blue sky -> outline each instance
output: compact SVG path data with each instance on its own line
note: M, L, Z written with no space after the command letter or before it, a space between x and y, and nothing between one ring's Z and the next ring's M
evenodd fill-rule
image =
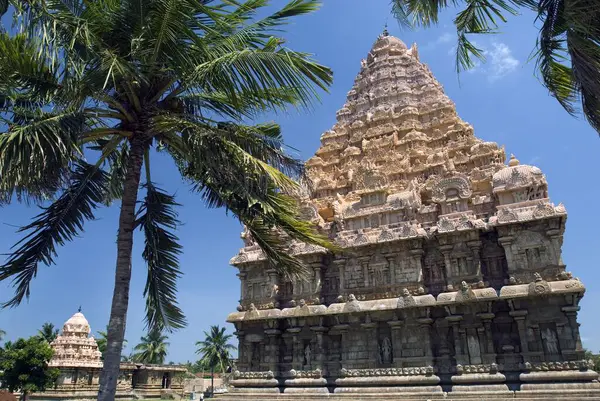
M531 14L510 19L500 35L475 40L486 50L488 62L460 76L460 85L454 68L452 14L445 14L438 27L427 30L401 31L389 14L388 0L325 0L322 9L315 14L295 19L287 28L287 45L294 49L313 53L320 62L331 67L335 73L330 93L322 95L321 102L309 113L292 110L287 114L265 116L264 121L273 119L282 124L287 143L297 149L303 159L309 158L318 147L320 135L334 124L336 111L341 107L364 58L389 18L389 32L409 45L416 41L419 47L421 61L427 63L456 105L459 115L474 126L476 136L506 145L507 154L514 153L522 163L538 165L548 177L550 197L555 203L564 202L569 214L562 256L568 268L588 286L579 317L584 345L595 351L600 350L600 339L593 335L600 330L600 320L595 318L594 306L600 302L599 248L598 229L600 221L596 205L600 196L598 181L600 142L596 133L581 119L573 119L550 97L534 75L534 63L528 61L535 43L537 30ZM230 333L234 329L224 321L228 313L235 310L240 288L235 269L227 264L241 244L239 223L220 210L207 210L199 199L180 181L174 168L166 159L159 159L153 166L153 178L171 192L176 192L180 203L180 218L184 223L178 233L185 250L180 260L186 276L179 283L179 300L189 320L189 327L170 335L169 361L181 362L195 359L195 343L212 324L226 325ZM118 206L99 210L97 221L91 222L82 236L60 250L60 256L55 266L41 267L33 286L30 301L17 308L0 311L0 327L8 332L7 339L33 335L45 321L59 326L81 306L94 331L103 330L108 320L112 291L116 250L115 243ZM133 263L133 279L126 337L129 341L128 353L143 333L144 302L142 296L145 278L141 252L142 237L137 235ZM0 253L5 253L18 238L15 226L24 225L38 211L34 208L16 204L0 209ZM0 300L6 300L11 293L8 286L0 283Z

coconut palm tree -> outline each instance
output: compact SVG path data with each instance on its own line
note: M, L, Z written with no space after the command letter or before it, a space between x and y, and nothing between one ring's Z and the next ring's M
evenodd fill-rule
M3 305L16 306L29 296L31 282L41 265L53 265L58 247L82 234L86 222L95 218L96 209L115 200L120 202L115 280L98 401L114 400L128 307L134 230L139 229L145 237L143 255L148 273L145 290L147 327L171 330L183 327L187 321L176 300L176 282L181 273L178 260L181 249L175 231L178 225L176 199L152 180L152 159L158 151L171 159L205 206L225 208L239 218L279 274L298 277L308 273L305 264L286 253L286 247L280 240L282 234L309 243L330 246L326 239L299 218L298 208L292 196L304 174L302 162L287 155L279 127L276 123L245 124L266 112L282 110L291 105L302 108L311 107L319 89L326 89L332 80L331 70L313 61L309 55L286 48L278 35L290 18L317 10L317 0L291 0L275 13L256 19L268 1L139 0L0 0L0 11L13 13L14 29L0 31L0 192L0 199L44 203L43 211L21 230L24 236L0 269L0 281L12 280L16 294Z
M164 364L167 353L167 350L169 343L165 341L169 338L163 334L159 329L153 329L148 332L146 336L140 338L141 343L134 347L135 352L132 357L133 361L149 364Z
M393 12L402 25L426 27L437 24L440 13L447 8L461 8L454 20L457 31L456 66L458 71L474 67L476 58L485 61L484 52L470 38L472 34L498 33L499 23L506 23L506 15L515 15L521 10L532 10L540 27L535 56L538 71L546 88L570 114L575 114L581 108L586 118L594 129L600 133L600 8L594 0L457 0L449 1L427 0L391 0Z
M49 343L51 343L57 337L59 333L59 329L55 329L55 326L51 323L47 322L42 325L42 327L38 332L38 336L42 338Z
M6 335L6 332L4 330L0 329L0 340L1 342Z
M231 356L230 352L236 349L236 347L228 343L233 336L229 334L225 334L226 328L221 328L218 326L211 326L210 333L204 332L205 340L196 342L197 349L196 353L201 355L201 363L205 366L209 367L211 372L211 393L214 393L214 377L215 369L224 374L231 363Z

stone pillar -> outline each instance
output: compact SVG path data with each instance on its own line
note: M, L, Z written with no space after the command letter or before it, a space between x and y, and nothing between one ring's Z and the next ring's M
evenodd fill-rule
M364 260L359 261L359 263L361 267L363 272L363 276L365 288L367 288L370 286L369 281L368 263L368 259L364 259Z
M368 351L369 359L369 368L376 368L378 365L378 351L379 353L378 344L378 339L376 329L377 324L369 321L361 324L361 328L367 333L367 342L366 347Z
M452 278L453 278L450 254L453 247L452 245L441 245L439 248L444 257L444 261L446 272L447 284L453 283L452 282Z
M557 264L561 264L561 257L562 235L562 231L558 229L554 229L552 230L548 230L546 233L551 242L552 246L552 253L553 263Z
M427 358L430 363L433 355L432 353L431 334L431 326L434 320L430 318L421 318L417 320L420 326L422 334L421 340L422 340L424 352L424 356Z
M480 254L481 244L482 244L480 240L473 241L466 242L472 253L472 260L473 274L477 276L481 281L483 278L481 270L481 265Z
M388 322L388 324L391 328L391 338L393 354L393 365L396 367L401 367L402 355L402 333L404 322L403 320L393 320Z
M536 344L537 348L536 352L540 352L545 354L544 349L545 348L542 340L540 332L539 325L535 324L537 325L529 325L532 330L534 334L534 341L532 341Z
M516 264L515 258L514 258L512 250L512 246L513 236L507 236L505 237L501 237L497 240L504 249L506 258L509 275L515 271L519 268Z
M309 329L314 332L316 336L316 346L314 350L315 357L314 358L313 369L319 369L323 371L326 359L324 343L324 334L327 330L327 328L322 326L313 326Z
M483 323L485 336L486 340L485 344L486 346L486 354L495 354L491 324L492 320L496 315L493 313L481 313L477 315L481 319Z
M339 333L341 337L340 344L340 362L341 368L348 368L348 356L347 333L349 329L349 325L345 324L335 325L334 328L335 332Z
M315 297L320 298L320 294L322 286L322 284L321 269L320 264L314 264L313 267L313 281L311 284L311 292Z
M461 364L465 364L464 349L462 340L461 335L459 331L459 326L460 322L464 317L457 315L452 315L445 318L448 322L452 330L454 339L455 357L457 363Z
M338 261L337 260L333 262L338 266L339 276L339 294L343 294L345 289L345 272L344 263L340 263L345 261L346 260Z
M268 275L269 279L268 287L266 288L265 295L264 293L265 298L270 298L272 302L275 302L276 295L273 290L275 285L277 285L277 272L272 269L268 269L270 270L266 270L266 274Z
M387 255L385 258L387 262L389 270L390 278L390 285L393 286L396 284L396 263L398 260L397 255Z
M264 331L267 337L266 352L268 368L271 372L272 371L276 376L279 370L279 342L281 331L277 329L268 329Z
M418 280L419 284L423 284L423 272L422 259L424 252L425 251L421 248L417 249L411 249L410 251L411 259L413 262L418 271Z
M304 353L303 345L300 340L298 335L302 329L298 327L293 327L286 330L292 335L293 349L293 353L292 368L296 370L302 370L303 366L303 351Z
M575 344L575 351L582 351L582 344L580 336L579 328L579 324L577 321L577 313L581 308L578 306L566 306L562 308L562 309L568 320L573 339Z
M237 276L240 280L240 287L241 301L242 301L248 298L246 281L247 273L244 271L240 270L240 271L237 275Z
M239 367L242 372L246 363L246 359L247 357L246 353L245 334L243 330L238 330L233 334L237 336L238 340L238 353Z
M513 317L517 324L519 334L521 349L521 353L528 353L529 349L527 339L527 332L526 328L525 321L527 314L527 310L516 310L509 312L509 315Z

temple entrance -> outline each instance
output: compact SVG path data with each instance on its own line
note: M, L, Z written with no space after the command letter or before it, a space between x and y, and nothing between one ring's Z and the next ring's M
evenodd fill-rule
M162 389L170 389L171 387L171 378L169 373L164 373L163 377L162 378Z

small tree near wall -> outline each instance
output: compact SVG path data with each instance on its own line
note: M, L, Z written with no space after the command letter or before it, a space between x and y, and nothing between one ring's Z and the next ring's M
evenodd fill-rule
M35 336L28 339L20 339L13 343L7 343L0 351L0 388L7 389L12 392L20 391L22 395L21 400L26 401L30 393L43 391L54 383L59 374L59 370L48 367L48 363L53 355L54 351L46 341L38 336Z

